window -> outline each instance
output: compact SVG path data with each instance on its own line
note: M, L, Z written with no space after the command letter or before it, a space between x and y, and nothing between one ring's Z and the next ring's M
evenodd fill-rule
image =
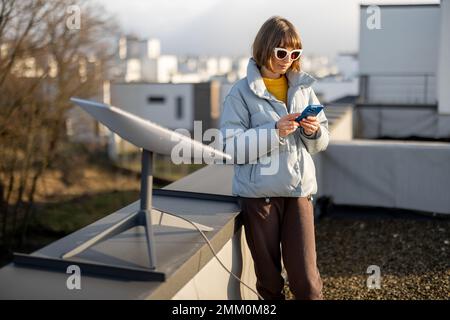
M176 102L176 119L179 120L183 118L183 98L181 97L177 97Z
M165 97L161 96L149 96L147 99L148 103L152 104L153 103L164 103L165 101Z

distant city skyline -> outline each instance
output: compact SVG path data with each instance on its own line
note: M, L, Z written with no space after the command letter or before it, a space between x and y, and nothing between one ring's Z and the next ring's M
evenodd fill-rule
M341 52L358 52L359 22L359 4L438 4L439 0L401 0L395 1L327 0L284 0L276 2L249 0L245 1L233 0L172 0L168 1L158 0L97 0L109 12L116 15L123 31L127 34L133 34L141 38L160 38L162 54L231 56L250 55L252 42L256 33L264 21L271 16L280 15L290 20L299 30L303 43L305 54L325 55L331 58Z

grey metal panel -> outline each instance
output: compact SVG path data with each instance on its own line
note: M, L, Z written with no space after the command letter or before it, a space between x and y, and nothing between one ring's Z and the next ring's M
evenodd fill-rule
M359 68L361 74L371 75L375 73L393 73L408 74L412 73L433 74L437 71L437 59L439 48L440 5L422 6L407 5L409 6L380 6L380 29L369 28L374 16L373 12L367 12L367 6L361 6L360 11Z
M321 155L322 183L322 194L332 197L335 204L370 206L407 209L445 214L450 214L450 199L447 194L450 187L450 168L448 164L450 157L450 144L438 142L384 141L355 140L348 142L334 142L330 144L326 152Z
M450 90L448 90L450 79L450 38L449 34L450 26L450 1L441 1L440 8L441 6L440 17L441 17L440 26L438 61L438 69L437 74L438 78L437 89L437 98L439 105L439 115L450 115Z
M436 125L438 121L438 115L434 106L426 106L413 108L390 106L376 106L366 107L362 104L357 110L358 128L358 137L366 139L383 137L402 138L406 138L414 136L432 138L439 138L438 126Z

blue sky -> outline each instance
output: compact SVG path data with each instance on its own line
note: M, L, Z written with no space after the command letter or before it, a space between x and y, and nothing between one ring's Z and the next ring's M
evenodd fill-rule
M439 0L402 0L392 1L376 0L372 1L350 0L280 0L274 1L238 0L98 0L111 13L116 15L123 30L141 37L156 37L161 40L162 52L166 54L227 55L250 55L251 44L258 29L267 18L273 15L280 15L289 19L299 29L305 51L314 54L322 54L332 57L339 52L354 52L358 51L359 23L359 4L401 4L424 3L439 3Z

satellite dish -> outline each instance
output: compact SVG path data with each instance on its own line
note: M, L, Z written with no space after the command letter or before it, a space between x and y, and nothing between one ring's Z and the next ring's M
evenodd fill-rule
M111 226L95 235L91 238L62 255L60 259L49 258L22 254L14 254L15 263L25 265L42 267L43 266L61 269L74 262L73 257L93 246L135 226L145 226L150 266L150 269L140 269L94 263L86 263L82 261L75 261L78 265L83 266L83 270L89 270L94 273L129 277L142 280L165 281L165 274L156 270L156 263L152 225L152 213L155 220L166 221L167 225L173 224L175 219L179 219L178 226L186 226L186 219L169 212L156 209L152 212L153 174L153 168L152 164L154 152L164 155L171 155L174 147L178 146L180 150L190 150L188 155L176 155L183 159L192 158L204 160L220 160L219 163L224 163L223 160L231 159L230 155L197 141L116 107L101 103L77 98L69 99L79 106L97 120L127 141L142 149L141 172L140 205L139 211L133 213ZM212 232L213 228L192 222L199 230ZM162 219L161 214L168 214L171 219Z
M185 155L185 158L191 158L191 156L201 155L204 160L222 160L231 159L230 155L206 145L174 131L166 128L116 107L92 101L75 98L69 99L79 106L97 120L124 139L138 147L142 148L149 151L164 155L171 155L173 148L177 146L182 146L181 150L186 150L190 148L191 151L189 155Z

